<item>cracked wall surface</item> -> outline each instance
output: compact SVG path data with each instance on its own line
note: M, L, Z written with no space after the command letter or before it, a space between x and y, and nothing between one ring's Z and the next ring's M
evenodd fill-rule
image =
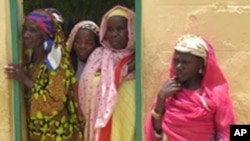
M250 61L250 31L249 27L250 23L250 1L246 0L208 0L204 1L196 0L174 0L142 0L142 7L142 64L141 68L142 72L142 76L143 118L142 122L144 124L146 116L150 110L151 103L163 83L168 77L169 60L176 40L183 34L188 33L198 34L208 40L212 45L214 47L218 62L220 65L230 85L230 94L238 124L250 124L250 109L249 107L250 97L249 93L250 89L250 76L249 72L250 66L249 59Z

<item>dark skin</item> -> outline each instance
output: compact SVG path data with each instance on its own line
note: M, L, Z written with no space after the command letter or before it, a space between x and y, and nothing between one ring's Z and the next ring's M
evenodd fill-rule
M108 41L112 48L117 49L125 49L127 45L128 39L128 32L127 23L127 19L121 16L114 16L110 18L109 19L107 22L107 26L106 37Z
M121 16L114 16L110 18L107 23L107 27L106 36L108 41L112 48L117 49L125 49L127 47L128 39L128 32L127 23L128 23L127 19ZM135 70L135 63L133 59L128 65L128 72Z
M164 105L166 99L172 97L179 91L183 88L189 89L190 90L194 90L198 89L201 85L202 77L198 72L200 68L204 68L203 67L204 62L202 58L192 55L188 53L183 53L176 51L175 51L173 59L173 64L174 72L176 76L174 79L170 79L165 82L162 87L158 93L157 97L157 101L154 111L158 114L163 115L165 110L167 110ZM161 120L158 120L154 118L152 118L153 127L157 133L162 133Z
M47 54L43 49L42 47L44 40L49 36L44 32L37 26L35 22L27 20L26 20L23 25L22 38L24 46L24 47L28 48L32 50L32 55L31 62L34 63L41 63L45 58ZM13 79L17 80L28 88L32 88L34 84L30 77L24 72L23 68L19 65L11 64L9 64L5 66L5 72L7 75L9 79Z
M96 42L95 41L96 36L92 31L85 29L80 29L77 33L75 37L75 39L73 43L73 48L75 51L77 56L81 61L86 62L87 60L87 59L92 52L97 46Z

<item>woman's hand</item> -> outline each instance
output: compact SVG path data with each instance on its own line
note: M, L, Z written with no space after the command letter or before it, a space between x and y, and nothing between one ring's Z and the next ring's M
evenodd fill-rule
M4 67L5 71L6 75L7 73L7 78L10 79L15 79L19 81L23 81L22 80L24 73L22 68L16 65L10 64L8 65L7 65Z
M177 91L181 90L181 83L178 82L174 79L169 79L171 80L167 80L163 85L158 94L158 99L161 99L165 101L165 99L174 95Z
M157 101L155 106L153 110L154 114L155 114L158 116L156 117L153 116L152 121L153 125L155 131L154 132L160 133L162 135L163 130L162 132L161 120L162 116L163 116L166 109L165 108L165 99L174 95L177 91L181 90L181 84L174 79L169 79L171 80L168 80L164 83L157 96ZM153 113L151 114L153 115ZM162 139L161 137L160 139Z
M164 105L166 98L168 98L174 95L177 91L181 90L181 83L177 82L175 79L172 79L168 80L164 83L157 96L157 102L155 108L155 112L156 112L162 115L163 114L165 109Z
M5 71L6 75L7 73L7 78L10 79L14 79L18 81L23 84L29 88L32 88L33 87L33 83L31 79L26 75L22 67L21 67L17 65L10 64L8 65L7 65L4 67Z

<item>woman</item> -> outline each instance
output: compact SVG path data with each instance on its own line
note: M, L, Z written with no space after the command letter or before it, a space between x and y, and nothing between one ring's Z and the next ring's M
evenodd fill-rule
M228 84L222 72L217 63L213 49L207 42L197 35L186 34L179 39L175 47L174 46L175 51L172 59L170 71L170 79L166 81L157 95L157 97L153 104L152 111L147 119L145 131L146 141L162 141L164 136L170 141L223 141L229 141L229 125L235 123L235 119L231 102L228 91Z
M78 80L79 80L82 72L84 68L86 63L89 56L94 50L95 48L99 46L99 28L94 22L85 20L87 21L81 21L76 24L73 29L72 29L66 44L67 44L67 48L69 51L73 66L76 73L75 75Z
M71 88L76 82L71 64L69 62L69 56L65 50L63 33L60 22L49 12L43 9L36 9L27 15L23 25L22 38L25 49L31 50L31 55L29 61L25 66L24 69L20 66L12 64L5 67L5 70L9 77L17 80L24 85L26 89L25 94L27 109L27 116L29 141L71 141L82 140L83 136L82 130L81 119L76 112L77 104L74 100L75 95Z
M134 86L134 43L134 12L124 7L118 5L113 8L104 15L100 27L100 42L102 47L96 49L91 55L82 74L79 84L80 102L80 106L83 113L86 118L85 133L85 141L93 140L96 141L111 141L109 140L120 141L125 140L127 141L134 140L135 134L135 110L134 95L135 97ZM118 113L122 111L122 115ZM126 101L130 101L127 104Z

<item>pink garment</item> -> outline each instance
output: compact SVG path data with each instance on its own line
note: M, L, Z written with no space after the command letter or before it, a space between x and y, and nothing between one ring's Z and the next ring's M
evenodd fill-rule
M207 45L208 51L207 63L201 89L204 92L196 92L184 89L176 94L176 98L171 98L166 100L165 105L165 112L162 118L162 126L163 132L167 137L169 141L229 141L229 125L235 123L235 118L228 90L228 84L216 60L214 52L212 47L205 41ZM152 117L150 113L146 121L145 130L145 135L146 141L155 141L154 132L153 134ZM175 75L173 69L173 65L171 63L170 73L170 77L174 79ZM208 109L201 103L203 98L206 102ZM153 109L156 102L156 98L153 104Z
M110 118L112 114L117 101L117 88L115 84L115 69L119 62L125 57L134 54L135 41L134 26L134 12L124 7L116 6L106 13L103 18L101 23L100 30L100 40L102 47L98 48L93 52L89 58L80 80L79 83L79 93L80 107L82 111L86 118L85 133L85 141L94 140L98 140L100 132L100 128L105 127ZM114 9L122 9L128 12L128 41L126 49L117 50L113 49L107 41L105 37L107 26L107 17ZM119 78L120 82L126 79L134 78L134 72L128 74L128 67L126 62L121 70ZM95 91L91 94L92 85L92 81L97 71L101 71L101 77L98 83ZM130 59L128 62L132 60Z

